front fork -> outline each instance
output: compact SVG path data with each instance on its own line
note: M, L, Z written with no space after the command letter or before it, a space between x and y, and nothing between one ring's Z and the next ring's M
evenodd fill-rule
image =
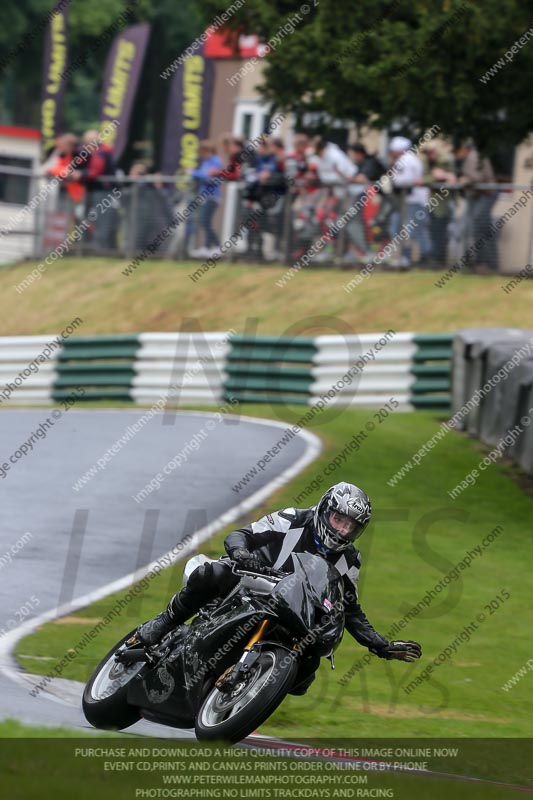
M269 620L263 620L256 631L245 646L242 656L237 663L229 667L217 680L215 684L218 689L224 693L228 693L234 690L236 685L243 679L247 677L250 671L257 661L260 655L260 650L251 650L261 639L265 633L269 625Z

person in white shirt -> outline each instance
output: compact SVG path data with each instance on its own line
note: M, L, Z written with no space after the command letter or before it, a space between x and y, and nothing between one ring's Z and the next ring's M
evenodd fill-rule
M429 219L426 205L429 199L429 190L424 181L424 172L423 161L411 150L411 142L408 138L401 136L394 136L389 145L391 165L391 181L395 192L399 200L398 207L391 215L390 228L390 234L393 241L400 233L402 228L409 227L410 234L408 238L398 240L398 247L402 250L396 266L406 267L412 264L412 254L411 241L415 240L418 244L420 261L424 261L430 257L432 249L428 223Z
M333 142L329 142L318 136L314 141L315 153L317 157L317 169L320 182L325 186L344 185L357 173L357 168L343 150Z

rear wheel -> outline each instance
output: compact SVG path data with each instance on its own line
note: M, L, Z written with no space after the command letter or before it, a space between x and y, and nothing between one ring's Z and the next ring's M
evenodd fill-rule
M141 719L141 715L137 708L130 706L127 702L127 696L128 686L131 681L145 666L145 662L138 662L128 665L115 661L115 654L136 631L132 631L120 640L105 656L95 670L84 690L82 704L84 714L89 723L97 728L117 730L128 727Z
M270 716L282 701L292 686L297 670L297 659L283 648L270 645L262 648L260 656L249 675L238 684L232 692L226 694L214 686L208 693L197 715L195 726L196 735L199 740L226 740L232 742L237 742L249 735Z

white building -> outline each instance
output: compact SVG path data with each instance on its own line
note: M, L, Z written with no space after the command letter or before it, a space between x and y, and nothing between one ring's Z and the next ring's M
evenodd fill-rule
M38 190L38 179L31 177L31 173L36 174L40 166L40 132L34 129L16 126L0 125L0 263L6 263L33 256L38 242L36 235L38 210L25 212L24 208Z

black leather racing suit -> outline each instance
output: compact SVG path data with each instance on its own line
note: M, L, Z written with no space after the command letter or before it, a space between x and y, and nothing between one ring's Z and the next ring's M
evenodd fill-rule
M259 520L232 532L225 538L225 548L229 556L235 548L243 548L257 553L265 565L287 572L292 571L291 552L305 552L322 555L340 572L344 585L345 627L357 642L377 654L388 644L388 640L379 634L371 625L358 602L357 583L361 561L360 552L353 545L340 553L325 553L319 549L320 542L315 538L313 519L314 507L304 509L287 508L264 516ZM190 575L186 587L179 593L179 601L194 613L207 602L220 595L226 595L240 580L222 560L200 566ZM292 693L303 693L313 679L318 662L314 661L298 676L298 687L304 690ZM301 681L302 677L307 677L306 681Z

